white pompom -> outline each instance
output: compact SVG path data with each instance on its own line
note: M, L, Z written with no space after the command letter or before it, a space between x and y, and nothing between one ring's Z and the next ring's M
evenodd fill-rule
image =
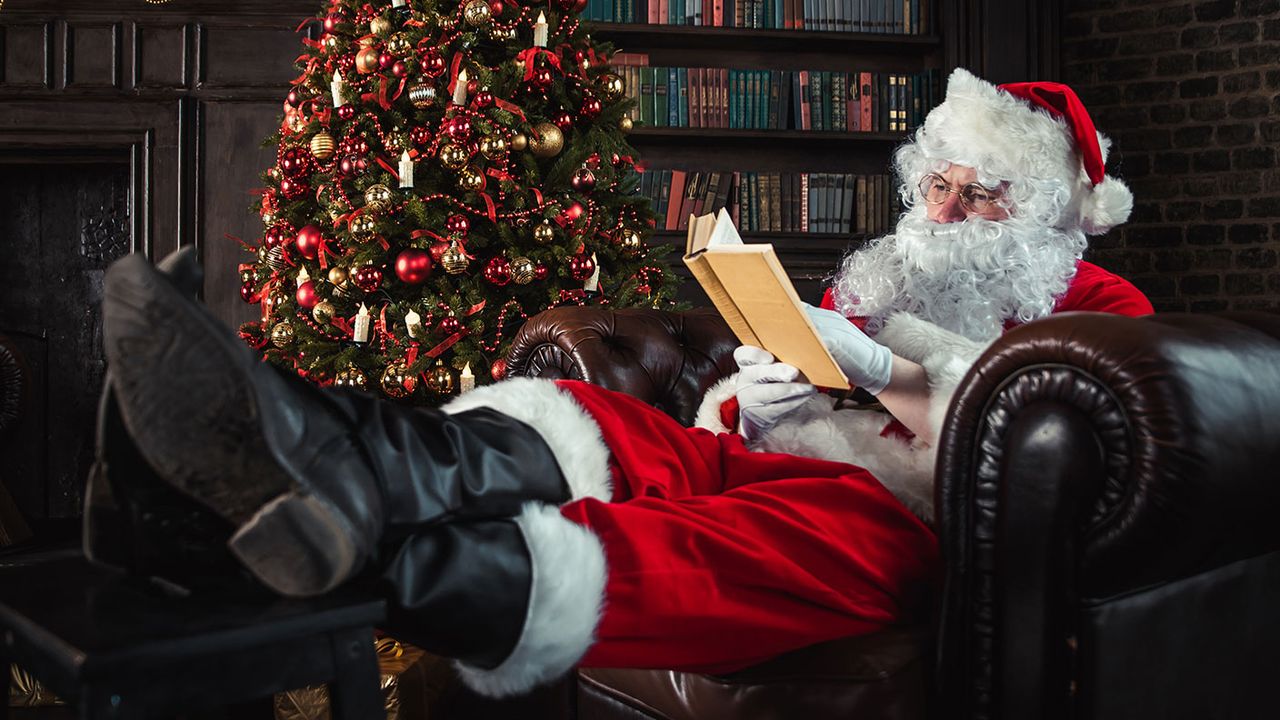
M1112 228L1125 222L1129 217L1133 207L1133 195L1125 183L1117 178L1106 176L1103 181L1088 192L1083 200L1080 211L1081 228L1087 235L1097 235L1105 233Z

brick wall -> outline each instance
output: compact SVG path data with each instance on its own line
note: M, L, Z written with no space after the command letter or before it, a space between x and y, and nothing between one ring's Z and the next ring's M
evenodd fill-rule
M1158 310L1280 309L1280 163L1280 0L1220 0L1208 2L1145 0L1068 0L1062 27L1062 78L1080 94L1099 129L1114 140L1108 170L1128 181L1135 195L1135 209L1129 224L1093 240L1088 258L1131 279L1150 296Z

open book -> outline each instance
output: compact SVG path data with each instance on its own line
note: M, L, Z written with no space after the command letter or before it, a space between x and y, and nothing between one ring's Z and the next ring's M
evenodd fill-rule
M722 208L718 214L690 218L684 262L742 343L766 349L781 361L797 367L814 385L841 390L850 388L850 383L823 343L803 307L771 244L744 244L726 211Z

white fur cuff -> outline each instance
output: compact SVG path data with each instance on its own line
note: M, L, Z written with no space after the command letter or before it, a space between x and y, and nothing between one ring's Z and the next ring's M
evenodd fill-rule
M524 536L532 562L532 583L524 627L513 651L497 668L487 670L456 663L460 678L468 687L485 696L498 697L525 693L539 685L555 680L571 670L591 645L602 613L607 572L604 550L598 538L588 530L564 518L555 507L529 502L516 520Z
M737 372L718 381L705 392L698 408L694 422L694 427L706 429L716 433L734 433L734 428L725 426L721 419L720 408L723 403L736 395Z
M479 387L461 395L443 407L444 412L455 414L481 407L488 407L533 427L552 451L570 489L573 500L589 497L608 502L613 498L608 461L610 454L598 426L590 415L568 394L560 390L552 380L529 378L514 378L496 384Z

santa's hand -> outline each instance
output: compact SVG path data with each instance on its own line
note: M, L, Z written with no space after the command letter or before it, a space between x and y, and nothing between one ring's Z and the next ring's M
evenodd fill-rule
M834 359L852 383L865 389L873 395L879 394L890 383L893 353L888 348L874 341L840 313L830 310L811 306L806 303L805 310Z
M736 397L739 403L740 433L748 441L754 441L777 424L782 418L802 405L811 397L817 394L817 389L811 384L804 382L800 372L794 366L774 361L773 355L762 349L750 346L741 346L735 350L734 357L740 369L736 386Z

